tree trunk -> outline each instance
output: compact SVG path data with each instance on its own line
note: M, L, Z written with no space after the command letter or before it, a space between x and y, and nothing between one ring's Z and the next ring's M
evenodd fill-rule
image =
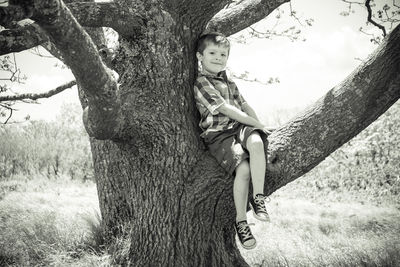
M232 225L234 218L232 192L232 177L228 177L216 164L210 155L204 151L204 147L199 137L198 116L194 101L192 87L196 63L193 54L193 40L197 39L182 25L160 10L154 8L145 16L155 18L147 24L155 26L143 34L134 38L121 36L119 50L114 61L115 69L119 75L122 112L128 126L124 127L129 133L123 135L133 137L127 140L102 141L92 138L91 142L101 210L106 228L112 237L130 228L130 250L127 258L120 257L117 264L137 266L242 266L246 265L235 245Z
M247 266L236 247L233 230L234 210L232 194L233 177L226 175L216 164L214 159L204 150L197 126L198 118L193 101L192 88L195 65L193 58L192 35L185 33L184 27L170 18L167 14L154 10L155 25L161 25L134 39L125 37L120 38L121 46L114 65L120 76L123 113L128 126L124 127L133 139L109 141L91 140L102 215L107 228L113 236L130 228L130 248L128 256L118 258L119 264L130 264L134 266ZM340 85L334 88L313 106L270 136L269 159L265 190L269 194L312 169L326 157L372 122L399 98L399 27L397 27L376 53Z

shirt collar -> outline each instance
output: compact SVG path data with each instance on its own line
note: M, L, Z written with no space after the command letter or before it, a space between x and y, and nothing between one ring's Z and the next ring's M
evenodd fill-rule
M203 70L200 71L200 75L209 77L214 78L221 78L225 80L227 80L227 75L225 70L222 71L216 74L211 73L203 69Z

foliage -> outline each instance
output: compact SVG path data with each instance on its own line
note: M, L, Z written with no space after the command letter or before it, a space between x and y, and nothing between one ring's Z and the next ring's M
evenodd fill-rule
M51 122L41 121L30 121L20 124L2 125L0 129L0 145L2 148L0 152L0 179L8 178L14 175L21 174L29 176L39 173L47 175L49 177L56 177L62 174L66 174L73 179L92 179L93 175L90 147L88 137L84 129L80 114L82 109L76 104L65 104L62 108L60 114L55 121Z
M400 118L398 115L400 111L400 102L398 101L385 113L373 123L351 140L329 156L321 163L302 178L295 181L288 186L285 190L290 190L297 187L307 188L301 193L305 195L313 195L311 191L316 192L316 198L326 197L344 192L348 192L352 193L356 196L369 199L378 202L390 200L400 205L400 148L400 137L398 133L400 132Z
M293 42L296 41L307 41L303 34L302 29L313 26L314 20L311 18L305 18L298 15L296 10L294 10L290 2L289 5L280 7L275 10L267 17L235 35L230 37L235 41L239 43L249 43L255 38L270 39L278 37L281 38L286 38Z
M372 37L371 38L370 41L375 44L379 44L383 39L389 31L391 31L400 21L400 6L394 0L390 3L387 1L377 1L371 0L363 1L341 0L348 6L347 10L341 12L340 15L344 16L348 16L353 13L356 13L354 6L362 6L363 8L367 7L367 12L366 17L367 25L370 23L379 29L382 32L379 34L371 33L363 27L360 27L359 31Z
M27 79L26 75L23 75L17 64L15 57L15 53L11 55L0 56L0 94L4 93L8 93L12 92L11 84L16 83L23 83ZM12 107L15 101L0 102L0 119L6 123L11 117L14 109Z
M1 72L0 80L5 81L16 82L21 83L25 81L27 79L26 75L23 75L17 64L15 57L15 54L12 54L12 56L8 55L2 56L0 58L0 74ZM0 83L0 92L5 92L8 90L7 89L6 85L1 85Z

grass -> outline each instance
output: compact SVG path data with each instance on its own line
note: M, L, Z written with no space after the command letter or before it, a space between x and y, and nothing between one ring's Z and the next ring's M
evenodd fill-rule
M241 249L242 255L251 266L400 266L400 208L391 202L388 204L359 201L343 192L332 193L326 198L307 195L307 189L294 182L275 193L268 205L272 223L266 223L255 221L249 212L249 222L254 222L253 233L258 241L258 245L254 250L248 251ZM0 266L111 266L111 257L104 251L100 222L97 195L94 183L88 182L72 181L68 179L50 180L46 178L37 178L30 180L21 177L0 182ZM130 246L121 244L125 248Z
M376 206L368 204L354 203L331 203L319 204L313 203L308 200L291 199L278 196L268 205L271 217L271 223L258 222L249 214L249 222L255 223L253 233L259 242L258 246L252 251L241 251L245 258L252 266L400 266L400 211L394 207Z
M89 182L85 183L66 179L50 180L46 178L31 180L21 178L0 183L0 233L0 266L101 266L108 256L99 254L101 248L96 244L100 244L99 236L102 236L94 229L100 229L98 217L98 203L95 185Z

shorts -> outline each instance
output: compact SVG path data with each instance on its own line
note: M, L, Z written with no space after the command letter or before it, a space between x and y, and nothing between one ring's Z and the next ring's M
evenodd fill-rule
M229 174L233 175L238 165L244 160L249 159L249 154L246 145L247 140L251 133L257 131L260 135L264 143L264 151L267 151L268 142L267 137L268 137L268 133L261 129L237 123L233 128L225 131L209 132L204 136L204 140L210 152L216 159L220 166L226 170Z

